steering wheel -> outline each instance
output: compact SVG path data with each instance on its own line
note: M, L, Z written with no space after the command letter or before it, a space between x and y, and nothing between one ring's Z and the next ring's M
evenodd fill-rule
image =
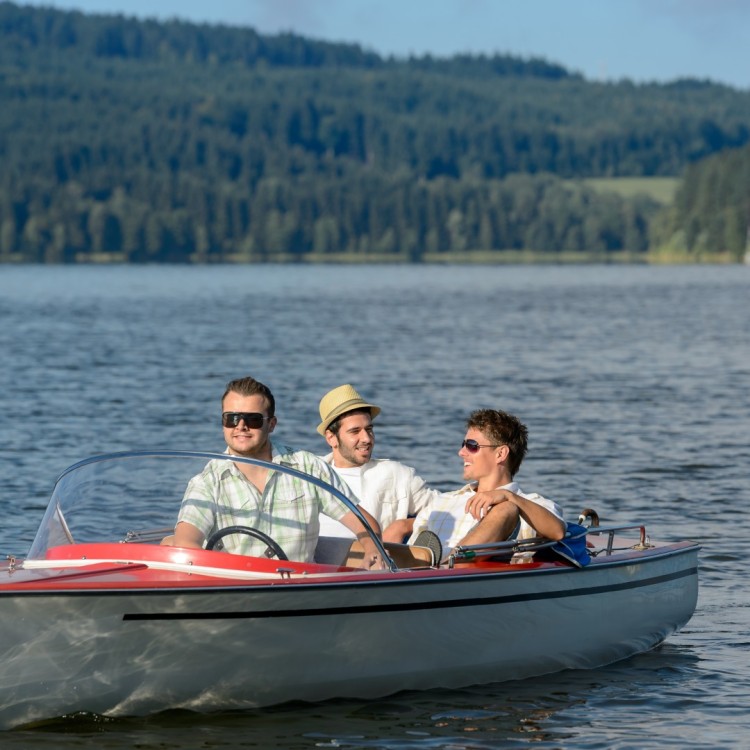
M265 533L253 527L234 525L219 530L211 535L207 540L205 549L210 550L214 549L215 545L224 537L235 533L244 534L255 538L263 542L267 545L265 556L270 557L276 556L279 560L288 561L288 557L278 543Z

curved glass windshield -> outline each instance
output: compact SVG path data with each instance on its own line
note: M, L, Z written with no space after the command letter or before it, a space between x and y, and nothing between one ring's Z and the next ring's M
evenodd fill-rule
M326 493L326 502L330 497L343 508L359 513L357 508L342 494L322 480L308 476L286 466L221 454L175 451L171 452L135 452L114 454L91 458L74 465L59 478L28 556L31 560L44 558L48 549L59 545L104 542L145 542L156 543L173 532L181 504L190 480L203 471L208 462L245 463L263 467L292 476L304 487L303 492Z

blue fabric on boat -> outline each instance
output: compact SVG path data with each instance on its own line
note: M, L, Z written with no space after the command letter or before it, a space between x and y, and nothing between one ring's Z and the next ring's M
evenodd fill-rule
M590 563L591 558L586 545L586 528L578 524L572 523L566 523L566 538L558 541L549 549L577 567L584 567Z

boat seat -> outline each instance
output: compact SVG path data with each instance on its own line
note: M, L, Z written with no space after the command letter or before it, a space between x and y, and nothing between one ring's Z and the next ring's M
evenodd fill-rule
M314 558L317 563L359 568L362 564L364 554L362 546L358 541L343 537L320 536ZM432 559L432 552L426 547L385 542L384 547L399 568L431 567Z
M432 562L432 552L426 547L392 543L384 543L384 547L399 568L431 567ZM355 540L351 544L344 564L349 567L361 567L364 555L361 543Z

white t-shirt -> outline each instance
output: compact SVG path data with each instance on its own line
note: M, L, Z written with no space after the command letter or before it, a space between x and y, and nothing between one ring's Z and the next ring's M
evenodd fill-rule
M319 536L341 537L355 539L355 534L344 525L328 516L321 514L319 517L320 527ZM362 471L362 467L336 467L331 462L330 466L350 488L355 496L359 498L361 495L362 481L361 477Z
M396 461L385 459L373 459L362 466L344 469L333 466L333 455L329 454L322 459L331 466L359 500L361 508L369 512L378 522L383 530L396 520L413 516L439 498L441 493L428 487L424 480L416 474L414 469ZM321 514L320 521L320 536L344 536L351 539L353 534L341 524L333 521Z

